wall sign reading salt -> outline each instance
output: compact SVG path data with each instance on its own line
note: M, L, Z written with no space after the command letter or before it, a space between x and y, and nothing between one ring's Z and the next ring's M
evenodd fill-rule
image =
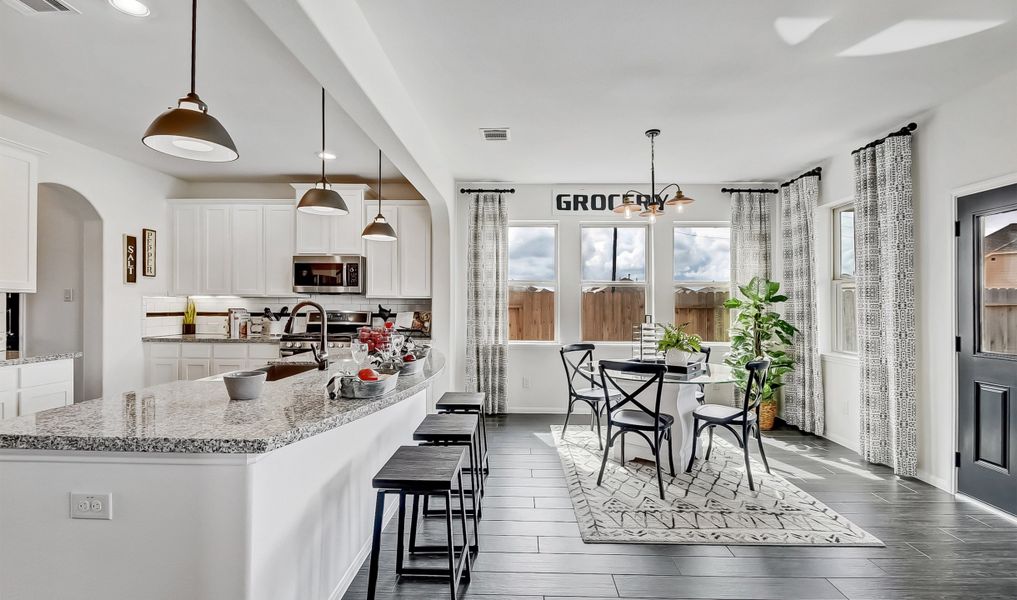
M625 194L629 187L617 188L610 186L605 186L594 188L553 188L552 193L554 212L560 214L590 213L595 214L609 213L616 207L621 205ZM636 201L643 209L651 200L650 195L646 194L633 195Z

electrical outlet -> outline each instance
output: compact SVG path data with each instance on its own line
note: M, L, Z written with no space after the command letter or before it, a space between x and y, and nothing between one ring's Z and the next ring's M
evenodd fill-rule
M98 494L85 494L72 492L70 495L70 515L72 519L89 519L112 520L112 493Z
M522 382L521 384L523 389L529 389L530 387L530 381L529 377L525 376L522 377Z

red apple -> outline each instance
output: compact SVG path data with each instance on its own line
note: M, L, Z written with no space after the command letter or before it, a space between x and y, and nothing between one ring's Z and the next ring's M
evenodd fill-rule
M406 362L412 362L416 360L415 356L412 354L408 354L403 357L403 361Z
M363 368L358 373L358 378L363 381L376 381L380 378L378 372L373 369L369 368Z

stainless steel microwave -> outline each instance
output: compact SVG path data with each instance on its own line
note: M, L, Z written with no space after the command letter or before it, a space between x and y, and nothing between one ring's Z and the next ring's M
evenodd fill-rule
M293 292L298 293L341 294L362 294L364 290L364 257L349 255L319 255L315 256L293 256Z

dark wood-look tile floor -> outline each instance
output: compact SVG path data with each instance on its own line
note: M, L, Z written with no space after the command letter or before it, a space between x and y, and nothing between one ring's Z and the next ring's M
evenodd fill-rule
M491 468L480 531L481 552L475 562L472 583L462 589L467 600L576 600L597 598L754 599L927 599L1017 599L1017 524L918 481L897 479L885 468L866 464L858 455L827 440L787 429L765 435L770 465L794 483L883 540L886 548L593 544L583 544L572 510L562 470L548 428L563 419L556 415L513 415L489 419ZM395 523L390 523L384 535L378 599L446 599L446 584L421 580L394 581ZM430 518L421 528L423 543L443 543L444 523ZM366 598L367 565L363 566L344 599Z

